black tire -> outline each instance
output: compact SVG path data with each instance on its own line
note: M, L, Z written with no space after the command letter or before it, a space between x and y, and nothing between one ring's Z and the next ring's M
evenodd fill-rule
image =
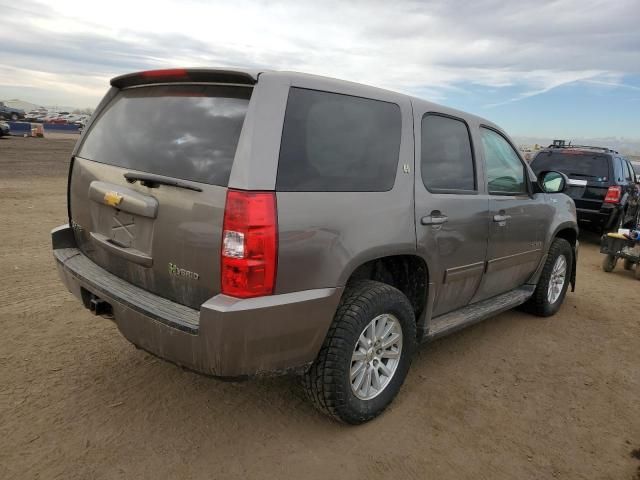
M602 267L603 271L608 272L606 273L612 272L615 268L618 260L616 256L612 255L606 255L604 259L603 258Z
M525 305L525 310L537 316L546 317L554 315L560 308L565 298L572 274L574 250L567 240L560 238L556 238L549 249L548 255L539 280L533 295ZM565 280L558 298L552 304L548 299L548 290L554 266L559 256L564 255L566 262Z
M619 228L629 228L631 229L635 228L635 219L636 221L635 215L629 220L625 222L624 219L629 212L626 210L620 215L622 216L621 225Z
M613 233L617 233L620 228L623 228L623 220L625 215L624 211L621 211L616 217L612 225L608 228L603 227L602 230L602 234Z
M355 283L345 291L319 354L313 364L303 377L303 385L308 397L320 411L337 420L352 424L361 424L378 416L392 401L399 391L407 375L416 345L416 328L414 311L407 297L400 291L387 284L367 280ZM399 322L402 332L402 348L396 369L388 383L376 396L368 400L362 400L355 395L352 389L350 375L352 356L359 338L364 329L377 316L385 313L393 315Z
M634 263L630 260L629 259L625 259L623 264L624 270L632 270L633 268Z
M632 229L640 228L640 203L637 207L634 221L630 227Z

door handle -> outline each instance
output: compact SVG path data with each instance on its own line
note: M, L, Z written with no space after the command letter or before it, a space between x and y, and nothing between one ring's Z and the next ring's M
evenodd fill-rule
M448 217L442 214L438 211L433 211L429 216L425 216L421 218L421 225L442 225L448 221Z
M111 242L107 236L94 232L90 232L90 236L98 246L114 254L134 263L141 265L144 267L150 267L153 265L153 261L152 257L138 250L131 248L121 247Z
M509 215L501 214L497 214L493 216L493 221L499 223L505 222L512 217Z

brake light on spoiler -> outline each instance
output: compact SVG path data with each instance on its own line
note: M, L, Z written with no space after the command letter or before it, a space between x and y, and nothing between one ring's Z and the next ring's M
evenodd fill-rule
M144 71L140 73L140 76L147 78L187 78L187 73L186 69L161 69L159 70L154 70Z
M256 84L258 73L254 72L230 70L212 69L172 68L174 69L161 69L137 72L123 75L113 78L110 83L113 87L120 88L126 88L135 86L156 84L161 83L177 83L181 82L190 83L218 83L250 86Z
M223 294L241 298L248 298L273 294L276 276L278 231L277 224L277 212L275 192L255 192L228 189L223 224L221 256L221 290Z

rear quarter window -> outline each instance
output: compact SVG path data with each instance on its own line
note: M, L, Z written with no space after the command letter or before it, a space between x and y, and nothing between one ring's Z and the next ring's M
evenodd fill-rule
M398 163L401 134L401 116L399 106L393 103L327 92L291 87L288 98L280 150L276 187L281 191L387 191L393 188Z
M247 110L252 88L203 85L171 85L133 88L121 91L101 113L89 130L78 153L83 158L120 167L186 180L223 186L227 186L237 146Z

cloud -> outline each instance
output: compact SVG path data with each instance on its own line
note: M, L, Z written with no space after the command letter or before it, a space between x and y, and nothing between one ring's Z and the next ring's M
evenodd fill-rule
M438 100L469 84L498 88L513 87L519 91L499 103L517 101L572 82L605 82L621 85L621 77L640 73L638 10L636 0L619 0L615 2L567 0L541 2L530 0L425 1L287 2L267 2L260 0L241 0L231 3L186 0L177 3L165 0L131 2L121 0L48 3L0 0L3 22L0 32L0 91L25 85L61 99L96 103L108 85L108 79L124 72L175 65L198 66L229 66L296 70L322 74L412 93Z

